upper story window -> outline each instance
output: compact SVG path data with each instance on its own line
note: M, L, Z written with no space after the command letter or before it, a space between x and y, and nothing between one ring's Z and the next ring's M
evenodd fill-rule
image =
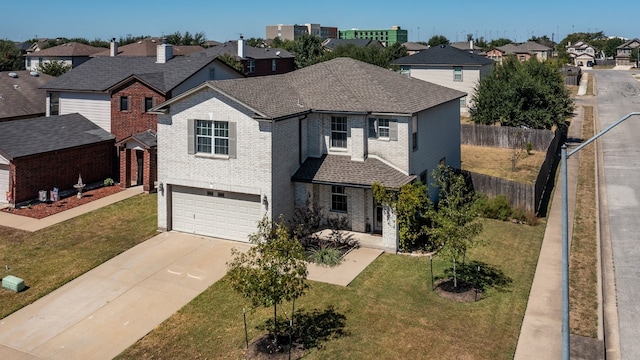
M27 57L27 61L25 62L27 62L26 67L28 71L31 67L31 57Z
M332 116L331 121L331 147L336 148L347 148L347 117L342 117Z
M49 112L50 116L57 115L59 115L59 93L57 92L52 92L51 94L50 92Z
M412 119L412 148L415 152L418 148L418 120L416 115Z
M454 81L463 81L463 72L462 67L454 67Z
M144 100L144 112L148 112L153 106L153 98L151 97L145 97Z
M218 155L225 158L236 158L236 123L224 121L188 119L188 154L205 154Z
M222 155L229 155L229 122L223 121L197 120L196 125L196 151L199 153Z
M276 59L272 59L272 71L275 72L277 68L277 63Z
M248 73L254 73L255 71L255 60L249 60L247 66Z
M384 140L397 141L398 139L398 123L396 119L386 118L369 118L369 138L379 138Z
M210 68L209 71L209 80L214 80L215 78L215 68Z
M121 96L120 99L120 105L119 107L120 111L129 111L129 97L125 96Z

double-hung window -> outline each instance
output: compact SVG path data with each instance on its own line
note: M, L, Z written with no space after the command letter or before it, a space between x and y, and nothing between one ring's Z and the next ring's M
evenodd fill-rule
M121 96L120 99L120 111L129 111L129 97L125 96Z
M332 197L331 210L339 212L347 212L347 196L345 192L345 186L332 185L331 190L332 188Z
M255 60L249 60L247 64L247 69L248 73L254 73L256 65L255 64Z
M454 67L454 81L463 81L463 72L462 67Z
M378 119L378 137L385 138L389 138L389 129L390 131L389 124L389 119L388 119L380 118L382 119Z
M331 148L347 148L347 117L342 117L332 116L331 121Z
M220 155L229 155L229 126L228 122L222 121L197 120L196 125L196 152L201 153Z
M148 112L153 106L153 98L151 97L145 97L144 100L144 112Z
M398 141L398 123L397 119L385 118L369 118L369 138L375 138L392 141Z

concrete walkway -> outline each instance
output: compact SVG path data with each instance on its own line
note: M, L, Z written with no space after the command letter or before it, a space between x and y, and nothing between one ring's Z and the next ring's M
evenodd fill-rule
M144 192L142 186L128 188L113 195L104 197L76 207L47 217L42 219L36 219L29 217L17 215L2 211L0 211L0 225L27 231L33 232L47 227L73 218L86 213L117 202Z

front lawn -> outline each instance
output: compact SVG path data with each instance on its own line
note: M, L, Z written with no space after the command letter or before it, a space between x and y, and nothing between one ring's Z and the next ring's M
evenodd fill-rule
M454 303L441 297L432 291L428 257L414 257L385 254L372 263L348 288L311 281L311 290L296 302L296 321L314 325L304 338L311 348L306 359L399 359L422 358L445 359L513 359L544 232L544 225L533 227L494 220L485 220L483 236L490 244L471 251L467 260L477 260L503 272L512 281L505 291L488 290L481 301L468 303ZM247 307L249 338L253 339L264 333L264 324L272 317L272 308L250 310L248 302L233 291L224 279L216 283L149 334L120 355L119 359L168 358L193 359L197 358L234 359L243 358L245 343L242 310ZM436 257L433 262L436 276L442 276L449 264ZM278 310L280 314L291 315L291 305L287 304Z
M157 203L155 194L143 194L122 201L36 232L28 232L0 226L0 264L8 266L10 270L2 272L23 278L28 289L19 293L14 293L7 290L0 290L0 319L36 300L95 267L156 234L157 226Z

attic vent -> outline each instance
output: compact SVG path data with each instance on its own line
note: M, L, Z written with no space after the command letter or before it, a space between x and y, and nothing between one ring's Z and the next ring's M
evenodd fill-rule
M10 72L9 74L8 72L8 76L12 77L13 78L18 78L18 74L14 72Z
M36 71L32 71L31 70L30 75L34 77L38 77L39 75L40 74Z

